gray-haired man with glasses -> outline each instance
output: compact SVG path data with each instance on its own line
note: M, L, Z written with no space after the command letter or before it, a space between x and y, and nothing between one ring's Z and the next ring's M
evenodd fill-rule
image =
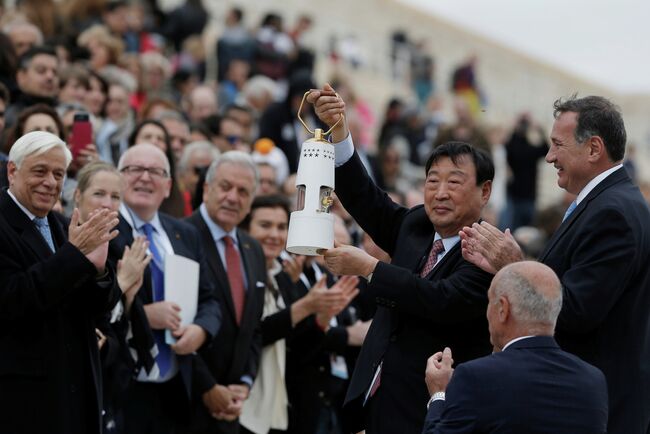
M135 237L147 236L152 260L145 272L142 286L137 295L131 315L143 315L152 332L150 342L139 342L134 349L138 356L137 364L136 381L130 386L125 404L125 432L172 433L177 428L186 424L189 418L189 398L191 393L192 359L194 353L217 333L221 322L221 312L213 293L213 288L205 274L206 268L202 262L204 258L198 232L191 226L159 212L160 205L170 192L172 182L170 176L170 163L161 149L149 144L140 144L130 148L121 156L118 167L123 176L123 203L120 209L120 235L112 247L110 256L116 260L121 257L125 246L130 245ZM167 254L180 255L199 262L201 266L198 309L192 325L180 326L180 309L178 305L165 299L164 259ZM164 338L166 329L171 331L177 341L174 345L168 345Z

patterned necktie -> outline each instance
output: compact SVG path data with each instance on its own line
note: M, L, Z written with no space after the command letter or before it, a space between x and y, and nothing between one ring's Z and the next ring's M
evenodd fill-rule
M245 298L244 282L241 270L241 263L239 254L234 245L234 243L231 237L227 235L222 238L226 246L225 250L227 274L236 315L236 320L237 324L240 324L243 313Z
M442 240L438 238L433 244L426 262L420 273L420 277L425 278L433 269L437 262L438 255L445 250Z
M150 262L150 266L153 288L153 302L164 301L164 275L162 258L158 249L154 241L153 233L155 232L155 228L150 223L146 223L142 227L149 242L149 249L151 252L153 260ZM157 366L159 367L160 377L164 377L171 367L173 354L170 347L165 340L165 330L153 330L154 337L158 351L155 357Z
M55 250L54 244L49 225L48 221L46 217L35 217L33 221L35 225L44 239L48 245L51 251L54 252Z
M562 222L564 222L570 215L575 209L577 206L577 202L574 200L570 205L566 211L564 217L563 216Z

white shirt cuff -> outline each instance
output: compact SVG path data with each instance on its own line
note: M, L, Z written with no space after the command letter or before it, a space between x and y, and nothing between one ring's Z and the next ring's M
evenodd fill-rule
M334 143L335 147L335 167L340 167L352 158L354 151L354 145L352 139L351 134L349 134L342 142Z

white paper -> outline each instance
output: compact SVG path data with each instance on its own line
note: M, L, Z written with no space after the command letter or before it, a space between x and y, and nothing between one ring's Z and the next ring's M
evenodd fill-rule
M165 282L165 301L170 301L178 304L181 309L180 313L181 319L181 326L185 326L192 323L197 313L198 297L199 277L200 266L198 262L179 255L166 254L165 259L164 270ZM170 345L176 343L176 338L173 337L171 330L166 330L166 342Z

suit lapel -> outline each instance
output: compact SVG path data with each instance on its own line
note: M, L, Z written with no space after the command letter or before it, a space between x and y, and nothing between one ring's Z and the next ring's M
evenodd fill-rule
M0 198L0 208L7 221L16 231L34 254L40 259L45 259L51 256L52 253L47 243L34 224L29 218L18 206L5 189ZM51 227L52 232L52 223L53 217L49 217L48 221Z
M569 216L560 226L555 232L547 244L545 249L538 259L541 263L546 259L555 246L573 224L586 209L591 201L597 197L604 191L614 185L630 179L629 178L624 168L620 168L620 169L611 174L599 183L581 202Z

